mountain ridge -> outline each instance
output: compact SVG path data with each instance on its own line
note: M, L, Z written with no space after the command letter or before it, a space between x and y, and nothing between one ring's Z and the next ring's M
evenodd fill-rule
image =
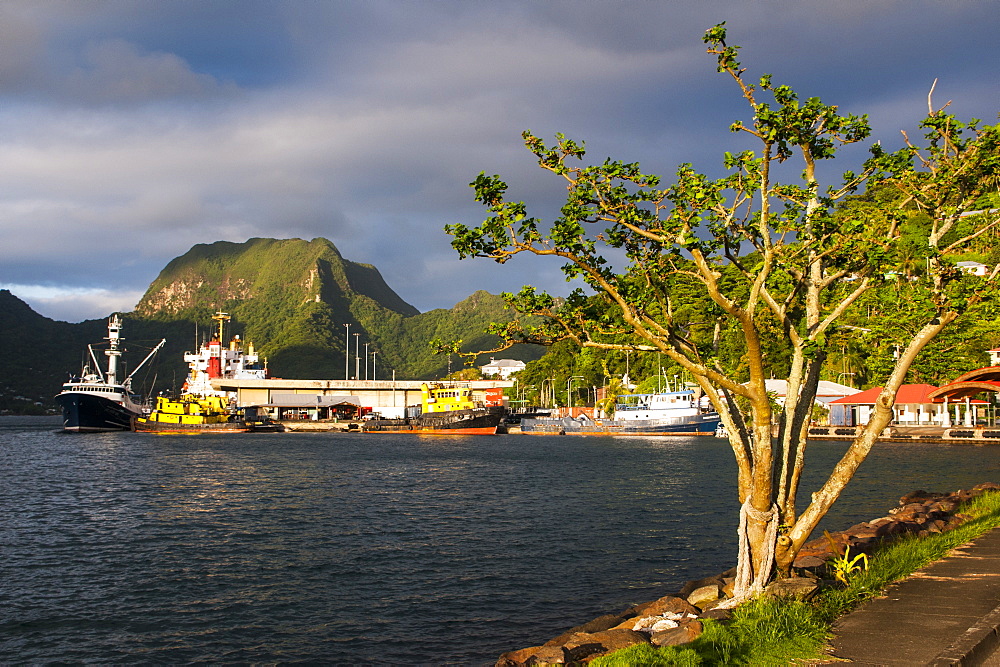
M148 342L167 336L168 343L150 369L156 391L175 389L186 373L181 355L198 344L194 333L213 331L211 315L221 309L233 318L227 335L237 334L254 343L276 378L342 379L346 376L385 378L433 379L460 368L460 362L435 353L428 343L433 339L464 340L463 350L474 351L494 348L497 338L482 333L489 322L514 319L501 298L480 289L450 308L421 313L390 288L375 265L347 261L331 241L318 237L313 240L252 238L242 243L222 241L197 245L169 262L149 286L133 311L123 314L126 339ZM0 364L9 371L0 387L0 410L10 409L11 397L19 395L48 406L66 374L79 370L82 349L106 335L106 318L76 323L59 322L40 315L6 289L0 292ZM543 351L536 346L515 346L504 355L527 361L541 357Z

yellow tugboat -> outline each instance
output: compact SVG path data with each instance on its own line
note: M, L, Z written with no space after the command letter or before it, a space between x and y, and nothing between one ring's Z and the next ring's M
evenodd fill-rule
M219 324L211 339L202 345L197 353L185 353L184 358L189 364L189 372L180 396L175 398L163 396L157 397L155 407L148 416L140 416L133 419L133 430L143 432L174 433L274 431L280 428L266 416L259 418L255 407L234 408L235 397L212 387L211 380L218 378L264 378L268 375L266 365L261 365L251 342L245 352L239 336L235 336L228 346L223 345L225 323L230 321L229 314L219 311L212 318Z
M135 431L168 433L217 432L246 432L254 430L254 422L247 419L247 414L240 414L230 409L228 399L222 396L199 396L191 394L183 394L177 399L163 396L157 397L155 409L147 416L135 418Z
M365 422L363 432L409 432L429 434L468 435L496 435L506 411L500 406L487 406L474 400L472 388L457 386L447 386L441 383L424 383L421 390L422 400L418 414L404 419L378 419Z

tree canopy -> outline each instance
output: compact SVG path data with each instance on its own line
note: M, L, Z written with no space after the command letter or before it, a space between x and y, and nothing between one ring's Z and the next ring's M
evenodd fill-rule
M893 397L920 353L963 313L991 304L997 268L987 278L966 275L954 266L954 258L994 234L1000 222L995 209L968 215L996 196L1000 169L1000 130L975 120L965 123L928 103L921 142L903 134L903 147L891 153L875 143L864 165L823 186L817 165L833 159L840 147L865 140L871 134L867 117L846 114L814 97L804 98L766 73L752 83L738 59L739 47L727 45L725 23L707 30L703 39L720 72L734 81L749 114L729 128L756 141L758 149L723 154L724 175L713 179L690 164L679 165L669 186L634 163L611 159L587 165L585 145L558 133L552 145L526 130L522 138L540 167L558 177L567 189L560 215L547 222L530 216L525 202L507 199L508 185L498 176L481 173L471 185L490 216L479 226L447 225L459 257L484 257L502 263L521 253L561 258L563 274L585 284L561 299L527 286L504 297L516 311L542 317L540 325L509 323L491 328L508 342L527 341L548 344L568 340L585 349L658 352L697 383L721 415L738 465L738 487L746 538L736 583L740 595L760 588L776 569L787 573L798 550L848 482L892 416ZM884 387L872 418L801 513L795 505L806 456L806 430L818 383L830 356L862 333L852 322L861 308L882 310L881 330L859 344L893 349L873 380ZM777 411L767 395L764 382L777 369L788 382L787 399ZM894 292L916 284L902 308L888 309ZM798 181L779 180L796 160L801 169Z

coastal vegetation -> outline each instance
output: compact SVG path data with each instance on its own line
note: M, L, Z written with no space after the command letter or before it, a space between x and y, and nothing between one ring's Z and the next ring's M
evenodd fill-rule
M498 176L479 175L471 185L490 216L479 226L447 225L458 256L489 258L501 263L520 253L561 258L563 274L586 285L559 299L529 286L505 297L512 310L542 318L542 324L502 322L488 329L510 344L530 342L552 346L556 356L543 362L556 378L569 362L605 368L589 350L657 358L657 375L681 375L707 396L725 423L737 466L742 535L734 604L759 592L775 573L788 574L799 550L852 477L891 418L894 398L917 359L937 345L941 354L960 349L961 335L943 338L956 319L994 310L997 269L984 276L972 276L956 268L957 259L983 250L1000 225L995 205L1000 179L1000 129L973 120L965 123L929 102L920 140L903 133L903 147L892 153L876 143L859 171L848 170L824 186L820 182L840 147L865 140L871 132L866 116L845 115L816 97L804 99L767 73L750 82L722 23L705 32L704 41L720 72L733 81L748 110L747 120L737 120L729 129L757 143L758 150L724 154L725 177L713 178L684 163L669 186L631 162L610 159L585 165L585 145L558 133L552 146L526 130L523 141L542 169L555 175L568 192L559 216L548 222L529 216L526 203L507 199L507 184ZM798 494L807 458L806 433L818 385L838 352L842 365L865 344L864 333L879 355L865 380L883 387L871 419L813 494ZM787 399L776 409L764 383L773 376L787 379ZM853 325L863 311L871 327ZM811 498L805 508L795 506L798 497Z
M870 559L869 566L847 575L844 585L827 587L811 600L767 597L758 598L735 609L731 621L724 624L709 620L704 621L704 632L694 641L686 645L656 648L648 644L637 645L594 660L591 664L597 667L624 667L632 665L728 665L793 664L826 657L824 651L834 621L860 604L881 594L888 585L947 555L950 551L1000 526L1000 493L983 493L957 508L969 520L954 529L921 537L910 535L879 548Z

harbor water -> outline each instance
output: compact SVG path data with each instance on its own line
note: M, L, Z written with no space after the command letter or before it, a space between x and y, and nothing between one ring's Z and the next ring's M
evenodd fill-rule
M718 573L735 563L735 464L726 441L698 437L434 436L322 433L166 436L139 433L63 434L51 418L0 417L0 662L185 663L302 662L400 664L491 664L502 651L541 643L569 627L675 591L686 580ZM885 443L876 448L824 525L835 529L884 514L904 493L917 489L950 491L1000 479L1000 448ZM827 471L845 445L817 442L809 448L809 465Z

